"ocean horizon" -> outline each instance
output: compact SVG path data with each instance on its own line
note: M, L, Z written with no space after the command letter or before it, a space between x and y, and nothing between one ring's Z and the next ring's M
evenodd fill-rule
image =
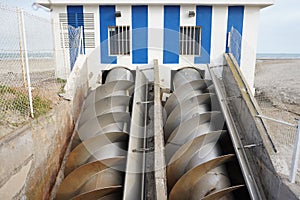
M28 58L31 59L47 59L52 58L54 57L54 53L49 51L45 52L29 52L28 54ZM7 51L5 52L0 52L0 60L10 60L21 59L21 53L16 51Z
M299 54L295 53L291 54L287 53L257 53L256 56L257 59L300 59L300 52Z

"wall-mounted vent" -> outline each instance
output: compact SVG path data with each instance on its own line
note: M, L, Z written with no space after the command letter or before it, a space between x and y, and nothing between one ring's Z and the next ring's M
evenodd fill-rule
M80 14L74 14L74 16L71 15L70 19L68 21L68 14L66 13L60 13L59 16L59 20L61 31L61 47L69 48L69 33L68 28L73 28L69 26L68 27L68 22L72 24L75 24L75 27L78 27L83 21L84 27L84 36L85 48L95 48L95 34L94 17L94 13L84 13L83 16ZM65 44L62 43L64 42Z

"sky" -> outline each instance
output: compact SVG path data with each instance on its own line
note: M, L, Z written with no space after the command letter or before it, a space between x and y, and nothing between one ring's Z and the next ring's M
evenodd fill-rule
M259 26L258 40L257 53L291 53L300 54L300 0L276 0L275 5L265 8L261 10ZM35 0L0 0L0 4L1 3L11 6L17 6L24 9L25 11L30 12L37 15L50 18L50 13L40 8L36 11L31 7Z
M262 9L260 15L257 52L260 53L293 53L300 54L300 0L276 0L275 5Z

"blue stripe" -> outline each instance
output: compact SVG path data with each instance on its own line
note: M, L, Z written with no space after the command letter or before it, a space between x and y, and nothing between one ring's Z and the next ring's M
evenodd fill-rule
M165 6L164 9L164 36L163 63L166 64L178 64L179 62L179 50L180 46L179 42L180 22L180 6Z
M70 25L76 28L82 26L84 26L83 15L83 6L67 6L68 25Z
M242 36L243 29L244 11L244 6L229 6L228 9L228 14L227 29L227 33L230 32L232 27L234 27L240 34ZM227 45L228 43L228 36L227 34L226 47L226 51L228 54L229 50ZM240 40L238 47L239 45L239 56L241 53L241 46L242 42ZM240 64L240 59L239 57L238 63Z
M76 28L80 27L80 26L84 27L83 12L83 6L67 6L67 13L68 25L72 26ZM76 61L79 49L71 45L72 47L69 48L70 60L70 66L71 70L72 70ZM70 28L68 28L69 44L73 44L74 42L74 30L73 30ZM85 42L83 42L83 43L85 47ZM85 49L84 47L84 51L85 53ZM84 33L83 34L84 36Z
M194 62L196 64L206 64L210 63L211 45L211 37L212 17L212 7L210 6L197 6L196 9L196 26L201 26L201 51L200 56L195 57Z
M135 64L147 64L148 62L148 7L146 6L132 6L132 63Z
M115 6L101 6L99 7L100 15L99 13L100 19L100 46L101 56L100 54L102 64L116 64L117 62L117 57L115 56L109 56L108 43L108 27L111 26L116 26L115 11Z

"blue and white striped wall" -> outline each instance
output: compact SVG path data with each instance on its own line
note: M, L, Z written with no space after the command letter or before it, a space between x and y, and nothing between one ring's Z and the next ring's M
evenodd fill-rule
M84 5L81 12L93 12L95 15L95 36L97 49L97 53L93 52L94 58L90 60L100 69L110 66L121 65L135 69L136 66L147 65L152 63L154 59L158 59L160 65L165 65L172 68L179 68L183 66L192 65L201 66L204 64L223 64L223 54L228 51L227 45L228 33L232 26L239 31L243 38L240 44L241 48L241 59L238 61L245 76L251 87L253 85L258 22L260 7L235 6L179 5L166 6L162 5L141 6L127 5ZM107 26L129 25L132 29L131 40L131 48L132 52L128 55L122 56L109 56L107 40L108 34ZM180 26L202 26L202 47L200 56L185 56L179 55L179 30ZM66 6L64 7L53 8L53 15L58 15L64 8L66 12L72 12L72 7L78 11L78 6ZM114 11L120 11L123 16L115 18ZM195 17L188 17L188 11L193 11L196 13ZM87 49L87 54L92 50Z

